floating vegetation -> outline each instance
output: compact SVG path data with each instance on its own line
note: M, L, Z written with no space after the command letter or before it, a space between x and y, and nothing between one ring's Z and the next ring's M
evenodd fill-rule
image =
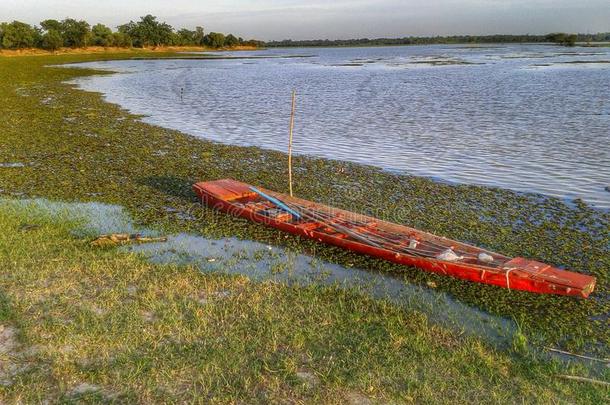
M307 58L313 58L318 55L307 54L301 55L235 55L213 54L205 53L200 55L190 51L189 53L175 54L169 56L147 57L143 56L131 57L130 60L240 60L263 59L284 59Z
M559 64L610 64L610 60L576 60L574 61L556 62Z
M511 54L508 54L499 56L499 58L504 59L532 59L551 58L556 56L555 54L549 53L515 53Z
M610 66L610 60L574 60L572 61L561 61L549 63L534 64L529 66L536 68L537 67L568 67L572 66L587 67L605 67Z
M204 208L197 201L191 189L193 182L230 177L282 192L287 191L285 154L252 147L230 146L198 139L175 131L146 124L119 107L104 102L100 94L80 91L64 81L101 72L75 68L52 68L45 65L112 58L129 58L128 54L119 55L68 55L41 57L0 58L0 77L13 79L1 81L0 89L4 113L1 128L0 161L36 161L38 166L15 170L0 170L0 187L5 194L18 193L66 201L97 201L124 206L138 223L159 225L168 233L189 232L212 238L235 237L286 248L295 253L309 254L323 261L346 267L399 275L412 284L427 289L429 281L437 285L434 290L447 294L462 303L497 316L516 320L531 343L573 351L597 353L606 358L610 350L610 290L608 270L610 266L610 213L592 208L581 201L566 202L560 199L479 186L442 184L429 179L389 173L369 166L300 156L294 157L295 193L304 198L397 222L511 255L528 257L598 277L597 292L588 300L543 296L469 283L430 274L300 239ZM49 94L54 94L53 107L40 103ZM28 97L19 96L14 89L21 89ZM157 150L168 151L164 156L154 155ZM124 229L103 231L137 233ZM172 207L181 213L168 212L166 207ZM71 123L62 117L77 117Z
M328 64L327 66L338 67L360 67L369 65L371 66L375 65L398 68L403 67L426 66L440 66L463 65L480 65L485 63L468 61L460 58L447 57L443 56L431 56L429 57L395 58L376 58L370 59L360 58L356 58L348 62Z
M461 59L431 59L429 60L414 60L407 63L410 64L421 64L435 66L440 66L461 65L481 65L485 63L477 62L472 62Z
M465 45L449 47L444 47L440 49L444 49L449 50L460 49L472 50L483 49L503 49L503 47L499 46L491 45L476 44L472 45Z

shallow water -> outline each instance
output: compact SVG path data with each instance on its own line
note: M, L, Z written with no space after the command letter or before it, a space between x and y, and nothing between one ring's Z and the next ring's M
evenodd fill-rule
M101 62L74 65L120 71L124 74L82 78L75 82L84 89L103 92L110 102L120 104L134 113L146 115L145 121L223 143L258 146L286 151L291 89L298 91L294 147L296 153L375 165L386 169L461 183L482 184L567 198L581 198L599 208L610 208L610 193L604 190L610 182L610 48L566 48L537 45L470 46L430 46L330 49L279 49L231 54L244 59L193 60L136 60Z
M397 274L384 274L366 271L356 268L349 268L319 260L314 257L296 253L277 247L265 245L257 242L233 238L217 239L207 239L196 235L180 234L171 236L166 243L156 243L133 246L129 250L144 254L152 261L158 263L177 263L193 265L205 272L219 272L235 275L245 275L254 280L260 281L271 280L292 285L332 285L353 289L378 299L385 299L425 313L431 321L473 335L482 337L495 344L508 345L516 329L512 321L493 316L461 303L452 299L444 293L408 283L406 279Z
M142 254L154 263L192 265L204 272L215 272L233 275L244 275L255 281L271 280L292 285L329 285L352 289L379 299L387 299L407 308L422 311L432 321L470 335L482 337L491 343L500 346L508 346L517 328L513 321L490 315L453 299L446 294L433 289L410 284L400 275L385 274L344 267L323 261L311 256L294 253L283 248L235 238L210 239L190 234L168 235L167 242L123 246L121 250ZM15 200L0 199L0 203L28 206L35 211L60 221L68 219L79 223L74 232L77 237L91 237L106 233L141 233L147 235L159 235L156 231L137 227L122 207L98 203L71 203L55 202L43 199Z

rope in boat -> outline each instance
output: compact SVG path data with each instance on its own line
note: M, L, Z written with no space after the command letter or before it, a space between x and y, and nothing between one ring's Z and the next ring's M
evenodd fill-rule
M405 241L398 235L389 233L386 231L379 231L375 232L371 230L367 229L367 224L360 221L349 220L345 218L338 219L350 225L361 227L361 231L379 239L381 239L393 245L397 249L403 249L408 252L413 252L413 250L396 244L397 241L382 234L396 236L401 241ZM435 256L445 250L449 248L449 246L434 242L435 241L427 239L419 243L423 244L426 243L432 245L432 248L437 248L437 251L419 248L415 251L424 251L429 253L431 257ZM454 252L470 259L478 260L479 259L471 254L473 253L457 248L451 248ZM324 216L329 220L336 221L337 217L332 217L332 214L325 214L318 212L319 215ZM493 262L486 263L490 265L493 264L500 265L504 261L495 259ZM298 204L290 203L296 209L306 209L306 208Z
M321 223L333 229L337 230L355 238L356 239L379 248L388 248L382 245L388 241L374 235L366 236L341 225L339 225L328 220L317 213L304 207L289 203L283 203L287 204L292 209L300 211L304 217ZM395 243L391 243L395 249L404 251L416 256L425 257L434 257L434 254L426 254L419 250L411 249L404 247L397 246Z
M378 239L385 239L394 249L424 257L436 258L437 254L442 252L422 249L411 249L398 245L392 240L376 233L373 233L364 227L360 229ZM528 274L533 278L539 279L570 287L569 280L547 276L541 273L541 271L535 272L530 271L524 268L520 268L519 270ZM517 269L513 268L502 270L490 266L488 270L496 273L505 274L507 287L510 290L509 273ZM468 254L467 252L456 249L454 251L459 253ZM448 247L436 244L441 250L445 249ZM478 258L473 256L464 256L467 258L478 260ZM296 209L300 209L300 206L295 204L290 204ZM502 263L502 261L494 260L495 261L487 264L494 264L494 262L498 262ZM426 242L434 244L434 243L426 239ZM361 222L361 224L366 225L366 224Z
M405 252L415 256L430 258L435 258L434 251L420 249L418 250L397 245L395 241L377 233L373 233L366 229L366 223L343 220L351 225L362 224L360 230L368 233L370 236L365 236L358 232L336 223L329 219L330 214L325 215L317 211L312 210L299 204L286 202L276 197L272 197L282 204L302 215L305 218L320 223L338 231L346 234L360 241L373 246L384 249L391 248ZM518 270L522 271L530 275L531 277L553 282L553 283L570 287L569 281L555 277L549 277L536 271L536 273L519 268ZM489 271L505 275L507 287L510 289L509 276L510 272L518 269L515 268L505 269L500 270L496 267L488 267L486 271ZM430 244L436 245L441 248L448 248L432 241L426 240ZM455 252L468 254L468 252L456 249ZM384 243L392 246L383 246ZM477 259L471 256L467 258ZM567 282L565 285L561 281Z
M340 225L341 231L351 236L357 235L359 240L369 243L375 243L376 247L384 247L379 244L389 244L392 249L402 252L422 257L428 257L433 258L447 248L447 246L439 246L441 250L418 249L402 246L394 240L372 231L366 228L366 224L361 223L363 226L359 229L360 233ZM328 220L328 216L326 216L297 204L283 202L295 210L306 211L313 220L334 229L337 229L337 223L333 221ZM468 259L478 259L473 256L466 256ZM454 251L464 254L468 255L468 252ZM344 221L351 225L355 224L348 221ZM365 233L369 235L361 235ZM400 241L404 242L404 239Z
M398 245L392 240L376 233L373 233L364 226L361 230L373 236L373 239L381 239L386 241L390 244L392 248L418 256L424 257L435 258L439 251L433 251L421 249L412 249ZM529 274L532 278L536 278L570 287L569 280L553 277L546 276L539 271L534 273L524 268L520 268L519 270ZM509 275L511 271L518 270L514 268L510 268L504 271L490 266L487 271L504 274L506 278L506 285L509 290L510 287ZM292 208L297 210L302 209L308 210L307 209L297 204L289 204ZM323 224L332 227L332 222L323 222ZM478 260L478 258L471 256L465 256L468 258ZM441 249L446 249L446 246L444 246L437 244ZM365 242L369 239L362 237ZM365 223L359 222L363 225L367 225ZM455 252L460 252L457 248ZM432 243L430 240L426 242ZM499 260L494 260L495 262ZM307 211L314 212L309 210ZM468 253L463 251L461 252Z

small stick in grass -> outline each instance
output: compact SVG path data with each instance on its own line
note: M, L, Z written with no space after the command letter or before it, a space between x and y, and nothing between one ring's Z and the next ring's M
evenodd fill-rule
M134 242L139 243L166 242L168 238L164 237L145 237L139 234L111 234L107 235L101 235L90 243L93 246L101 246L110 245L125 244Z
M558 353L575 357L582 358L588 360L602 362L606 363L610 363L610 359L601 359L588 356L582 355L577 354L562 350L549 347L545 347L545 349L549 351Z
M581 382L587 382L606 386L610 386L610 382L592 379L590 378L577 376L567 375L559 375L560 378L576 381Z

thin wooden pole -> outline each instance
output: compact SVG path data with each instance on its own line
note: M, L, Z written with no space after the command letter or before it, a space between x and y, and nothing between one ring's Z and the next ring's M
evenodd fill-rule
M289 186L289 193L291 197L293 196L292 175L292 147L293 135L294 119L296 103L296 90L292 90L292 106L291 113L289 134L288 153L288 164Z

